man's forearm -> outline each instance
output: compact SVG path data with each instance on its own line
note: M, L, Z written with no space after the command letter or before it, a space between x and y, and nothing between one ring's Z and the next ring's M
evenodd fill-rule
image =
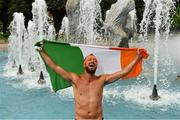
M114 74L104 75L106 76L105 81L105 83L108 83L106 84L111 83L119 79L124 77L125 76L130 72L131 72L135 65L143 58L142 53L140 53L139 49L137 55L133 61L120 71L113 73Z
M109 75L107 75L105 82L105 83L109 84L107 83L111 83L127 75L133 68L136 64L141 58L140 56L137 56L131 63L122 70Z
M39 51L45 62L51 69L52 67L52 71L53 70L64 78L64 79L72 81L70 80L72 80L72 76L71 72L68 71L63 69L63 68L59 66L48 56L44 50L41 50Z
M54 61L50 58L44 50L40 50L42 51L39 51L44 60L48 66L52 68L56 65Z
M136 58L128 65L123 69L123 71L125 75L129 73L137 63L141 58L140 56L136 56Z

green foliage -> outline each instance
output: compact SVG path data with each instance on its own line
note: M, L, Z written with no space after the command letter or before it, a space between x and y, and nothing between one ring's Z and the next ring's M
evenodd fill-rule
M12 15L13 15L14 12L23 12L21 13L25 12L28 6L26 2L27 1L21 0L12 0L10 3L9 14Z
M66 3L67 0L46 0L46 1L48 8L51 8L53 10L61 9L61 8L65 7Z
M3 6L3 0L0 0L0 10Z
M9 36L9 34L4 34L0 33L0 40L4 40L7 41Z
M2 23L2 28L1 29L3 30L0 30L4 32L2 33L6 33L7 31L8 21L9 15L8 14L9 2L12 0L0 0L0 20Z
M1 29L3 26L3 24L1 20L0 21L0 32L2 32L2 29Z
M179 28L180 30L180 4L178 4L176 8L175 13L171 20L172 20L172 22L173 28L178 29Z

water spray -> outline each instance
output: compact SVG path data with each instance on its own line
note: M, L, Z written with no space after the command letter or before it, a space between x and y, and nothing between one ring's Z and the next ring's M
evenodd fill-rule
M163 31L164 32L166 36L166 41L169 35L170 29L170 11L174 9L174 2L173 4L172 0L145 0L143 1L147 4L146 5L145 11L143 15L144 16L142 22L141 21L141 26L140 30L144 35L145 38L147 38L148 29L149 27L152 23L153 22L155 30L155 38L154 57L154 87L152 93L153 94L149 97L153 100L158 100L160 97L158 95L157 87L158 71L159 52L159 48L160 44L159 44L162 34L161 36L161 31Z

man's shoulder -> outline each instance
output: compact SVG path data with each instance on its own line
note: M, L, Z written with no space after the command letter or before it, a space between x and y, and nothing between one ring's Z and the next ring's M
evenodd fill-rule
M102 75L98 75L97 78L98 80L105 81L107 75L105 74L100 74Z
M81 78L81 75L79 75L73 72L69 73L71 74L72 78L71 78L73 82L75 82Z

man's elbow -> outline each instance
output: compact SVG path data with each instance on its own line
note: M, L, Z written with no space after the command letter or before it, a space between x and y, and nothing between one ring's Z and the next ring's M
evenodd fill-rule
M124 69L122 72L122 77L124 77L126 75L131 71L127 69Z

